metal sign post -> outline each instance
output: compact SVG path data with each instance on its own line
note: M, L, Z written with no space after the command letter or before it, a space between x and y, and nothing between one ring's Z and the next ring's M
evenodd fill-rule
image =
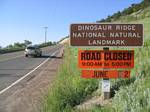
M102 82L102 86L103 96L104 100L111 98L110 97L110 82L109 78L103 78ZM105 51L109 51L109 48L108 47L104 47L103 50ZM106 67L106 69L107 69L107 68Z
M105 78L102 80L102 89L103 95L102 93L103 97L104 101L105 100L110 98L110 94L111 90L110 92L110 87L111 83L110 85L110 80ZM101 82L100 83L101 85Z

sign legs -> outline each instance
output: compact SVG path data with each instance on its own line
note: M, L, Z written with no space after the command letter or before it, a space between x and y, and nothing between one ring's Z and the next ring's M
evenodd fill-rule
M103 98L105 100L110 98L110 82L109 78L103 78L102 82L102 86ZM105 51L109 51L109 48L108 47L104 47L103 50Z
M102 89L103 95L103 99L106 100L110 98L110 80L105 78L105 79L102 80Z

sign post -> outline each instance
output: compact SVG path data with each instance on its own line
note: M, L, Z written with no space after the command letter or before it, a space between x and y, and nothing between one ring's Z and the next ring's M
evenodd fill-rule
M104 100L107 99L111 98L110 97L110 82L109 78L103 78L102 85L103 96ZM109 48L108 47L104 47L103 50L105 51L109 51ZM106 69L107 69L107 68L106 67Z
M108 79L103 79L102 81L102 85L103 99L105 100L110 98L110 80Z
M108 48L113 47L134 47L143 46L143 24L101 24L95 23L97 24L90 23L92 24L71 24L70 29L70 44L71 46L90 47L103 47L103 50L78 50L78 64L79 68L86 69L91 69L89 70L82 70L82 74L81 77L86 78L103 78L102 83L102 88L103 96L104 100L110 98L110 78L130 78L130 70L122 70L118 71L113 69L126 69L133 68L134 66L134 50L111 50ZM94 70L91 70L92 67Z

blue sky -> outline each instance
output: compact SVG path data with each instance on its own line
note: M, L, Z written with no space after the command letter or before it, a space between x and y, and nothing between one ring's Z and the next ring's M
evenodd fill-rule
M61 39L63 37L69 34L69 27L71 23L85 23L94 22L103 18L106 18L107 16L112 14L120 10L121 11L125 8L129 7L132 3L139 3L143 0L0 0L0 46L5 46L9 44L13 44L15 42L22 42L25 40L29 40L36 44L44 42L44 30L43 26L48 26L47 40L50 41L57 41Z

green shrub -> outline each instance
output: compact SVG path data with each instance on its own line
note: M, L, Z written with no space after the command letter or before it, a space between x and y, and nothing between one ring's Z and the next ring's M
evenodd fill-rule
M44 103L43 112L68 112L73 109L74 106L79 104L83 101L86 96L90 94L95 90L97 89L98 84L96 80L92 79L82 79L80 76L80 71L77 67L77 57L73 54L76 53L77 53L77 49L75 49L67 47L65 51L65 57L64 62L58 74L57 80L54 83L52 88L50 88L49 92L45 99Z

